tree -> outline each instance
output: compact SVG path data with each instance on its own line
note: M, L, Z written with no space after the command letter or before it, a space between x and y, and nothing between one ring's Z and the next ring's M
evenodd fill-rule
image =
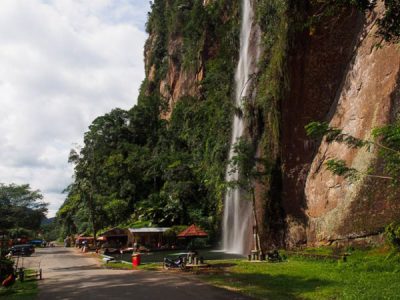
M328 170L337 175L353 180L357 179L364 176L389 180L394 184L398 184L400 179L400 123L397 123L376 128L372 130L372 139L359 139L345 132L341 129L329 126L327 122L310 122L305 128L307 133L310 137L317 138L325 137L326 142L330 143L335 142L342 143L351 148L365 148L370 151L377 149L378 156L382 159L384 167L384 174L375 174L370 171L365 173L353 168L347 166L346 162L335 158L327 161L326 164Z
M18 185L12 184L7 185L0 182L0 230L6 230L18 228L24 228L28 230L36 231L40 229L41 222L47 211L47 206L48 204L42 201L43 196L39 190L31 190L29 184Z
M66 199L57 212L56 217L56 222L59 229L60 237L65 237L77 233L76 220L77 213L80 208L80 197L75 188L74 184L69 185L64 191L67 195Z
M98 203L96 203L97 195L95 195L95 174L94 170L95 166L93 162L94 161L86 160L84 155L76 155L76 152L71 151L69 162L70 161L75 163L75 173L76 177L71 189L69 196L72 197L76 197L80 200L79 204L83 204L85 209L87 210L90 223L91 223L93 236L96 241L96 235L99 228L98 223L99 217L97 213L98 207Z
M257 165L264 162L261 158L258 158L255 154L255 149L252 143L251 143L244 138L240 138L233 146L234 151L235 155L234 155L229 163L230 165L230 173L234 173L239 172L238 180L229 183L234 187L243 189L246 192L250 194L255 225L254 228L256 239L255 244L256 250L261 250L261 246L259 234L259 230L256 209L255 186L256 182L261 180L264 175L268 174L265 172L261 172L257 169Z
M41 225L41 229L44 240L49 241L55 241L59 236L59 229L54 219L52 219L51 222L44 224Z
M116 226L126 220L133 213L137 199L145 199L151 193L153 182L158 179L148 177L146 173L150 168L152 157L151 146L155 144L158 137L157 133L162 124L158 118L159 110L155 97L147 97L145 103L137 105L129 111L115 109L108 113L95 119L84 136L84 146L80 149L72 149L69 158L69 162L74 164L75 168L74 177L74 182L69 189L67 198L68 204L60 210L63 215L69 216L65 221L60 218L66 231L70 231L74 222L77 230L86 228L85 224L90 223L91 230L95 238L99 229L108 226Z
M90 220L90 203L94 202L98 226L117 226L136 217L149 223L171 226L182 222L188 224L195 222L212 231L218 231L220 223L221 205L230 135L232 105L231 101L233 80L239 39L237 19L239 4L235 2L217 1L205 7L198 1L173 1L157 0L152 4L146 28L152 37L147 42L146 74L156 70L154 78L144 79L137 104L128 111L114 110L94 120L85 136L83 148L72 155L75 166L74 187L60 211L60 220L65 231L85 230ZM186 63L201 59L203 46L208 41L219 41L217 50L201 69L206 69L197 97L181 97L176 103L168 120L159 116L165 116L170 103L160 93L159 87L168 69L168 58L172 58L176 66L182 70L196 65ZM183 37L183 46L168 57L168 38L179 32ZM232 16L227 19L220 16ZM172 87L165 86L172 92ZM91 190L93 197L89 198Z

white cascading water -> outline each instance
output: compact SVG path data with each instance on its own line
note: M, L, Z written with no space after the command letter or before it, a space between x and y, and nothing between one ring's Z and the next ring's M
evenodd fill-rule
M238 188L227 190L224 202L223 229L223 251L231 253L246 254L250 247L252 220L252 203L247 199L240 200L242 192ZM235 103L236 107L242 107L242 99L249 96L249 80L252 72L255 71L255 65L258 59L257 55L251 54L251 39L254 13L251 4L251 0L242 0L242 20L240 38L240 55L235 76ZM244 123L241 117L235 113L233 123L231 146L229 157L230 161L234 155L233 146L243 134L244 128ZM226 175L226 181L233 181L237 180L239 176L238 172L231 172L229 165Z

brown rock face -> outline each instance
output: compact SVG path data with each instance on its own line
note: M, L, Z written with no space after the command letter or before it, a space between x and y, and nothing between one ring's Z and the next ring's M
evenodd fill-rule
M166 77L160 84L160 94L167 100L169 108L167 113L162 117L169 119L176 101L185 96L189 96L193 97L199 94L199 84L203 78L202 77L203 72L202 67L198 70L194 67L190 66L185 69L178 60L180 50L181 52L183 45L182 37L179 37L174 39L170 39L168 49L168 69ZM195 67L196 62L193 62Z
M200 97L200 84L204 77L204 59L199 52L198 56L194 61L183 65L182 56L184 46L183 37L178 34L169 34L167 41L167 55L162 59L167 61L166 74L163 79L156 83L155 89L159 91L161 96L165 99L168 104L168 109L161 117L168 120L176 103L180 98L188 96L191 97ZM151 33L146 43L144 53L145 57L146 77L150 83L155 83L157 72L161 72L161 70L157 70L155 65L150 65L149 59L152 55L152 51L156 48L156 44L158 41L158 35ZM204 6L210 4L213 0L205 0L203 3ZM147 92L152 93L152 89ZM202 50L207 51L207 49Z
M312 30L301 33L295 38L295 45L289 54L288 71L290 83L290 93L283 102L281 108L282 113L281 134L282 171L283 175L282 190L282 207L284 211L287 230L286 237L286 243L289 247L305 243L307 239L306 231L308 218L305 212L308 204L305 197L304 188L308 173L316 151L316 144L306 136L304 126L312 121L325 119L335 99L352 57L354 49L361 32L363 21L363 16L355 10L345 10L336 17L324 19L318 27Z
M303 244L317 244L338 241L345 243L349 238L354 240L380 232L385 225L400 218L400 192L392 193L387 182L365 178L353 183L333 175L325 167L325 162L333 157L345 160L349 166L362 170L374 167L379 171L382 166L375 152L350 149L340 144L328 144L324 141L317 144L306 136L304 126L313 121L329 121L331 125L342 129L346 132L360 138L370 138L371 128L392 122L398 115L400 100L400 49L398 45L383 43L381 48L374 47L380 40L375 34L377 30L376 20L383 12L383 6L381 1L378 8L366 17L356 10L346 9L335 15L323 18L317 26L290 37L290 49L287 62L288 93L280 104L280 132L270 149L264 149L259 141L263 131L272 121L267 118L262 118L263 125L247 120L251 138L259 144L257 156L262 158L267 151L275 162L271 176L263 182L256 185L256 209L263 249L285 246L293 247ZM183 40L182 36L169 36L165 44L167 55L162 60L163 75L161 79L156 67L150 63L151 52L157 43L157 35L150 34L145 50L146 76L150 83L148 93L159 91L168 103L168 110L162 117L168 120L179 98L188 96L200 98L206 63L219 52L219 39L208 40L208 34L204 33L204 44L192 65L182 63ZM318 14L318 8L309 8L309 1L304 1L308 16ZM256 46L259 36L255 30L251 44ZM209 5L214 0L204 0L202 5ZM256 56L258 47L254 47L252 52ZM230 16L224 15L221 20L227 20Z
M341 239L351 236L359 236L379 231L380 227L391 219L393 206L388 196L375 198L381 209L366 204L360 206L360 200L365 203L367 183L370 188L374 183L366 179L351 183L325 169L324 163L331 158L336 158L345 160L349 166L364 171L371 167L375 166L376 153L372 151L350 149L344 145L336 143L330 144L323 141L312 163L310 172L307 178L305 193L307 201L306 213L309 219L309 223L307 231L307 242L314 243ZM385 44L380 50L374 47L379 41L375 36L377 28L372 17L364 28L362 38L347 72L337 103L332 109L332 118L329 125L340 128L345 132L362 139L368 139L372 128L390 123L394 106L399 99L393 99L397 88L400 71L400 53L397 46ZM354 226L350 221L353 217L354 223L363 219L363 226ZM354 205L358 206L358 221L354 216ZM369 217L381 219L374 222L367 221ZM380 185L385 186L386 182L382 181ZM368 212L376 214L368 216Z
M381 232L383 227L392 221L400 218L400 204L392 198L387 182L373 180L365 178L353 183L334 175L326 169L324 163L331 158L343 159L352 167L361 170L380 166L376 153L351 149L341 144L328 144L324 141L318 146L305 135L304 126L314 120L329 120L331 125L342 129L346 132L360 138L368 139L372 128L388 123L393 120L399 104L400 52L398 45L384 43L381 48L374 47L381 40L376 35L377 27L376 20L383 12L383 6L381 2L375 11L365 18L355 10L345 10L339 15L325 20L316 28L297 37L296 45L289 56L290 93L282 105L282 169L283 173L282 192L282 206L285 216L286 229L285 244L290 247L305 243L312 244L329 243L336 240L346 240L375 234Z

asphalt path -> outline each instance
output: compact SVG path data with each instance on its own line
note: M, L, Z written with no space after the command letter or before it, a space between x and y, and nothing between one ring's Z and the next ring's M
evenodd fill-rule
M73 299L97 300L104 299L167 300L248 300L253 299L233 292L208 285L187 274L172 274L167 272L119 270L113 270L101 268L98 258L90 254L83 254L72 248L53 247L55 248L39 248L34 255L19 261L19 265L32 269L43 268L43 279L39 284L38 300Z

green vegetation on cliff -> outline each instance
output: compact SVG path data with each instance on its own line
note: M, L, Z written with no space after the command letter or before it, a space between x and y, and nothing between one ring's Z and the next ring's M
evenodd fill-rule
M206 5L201 0L155 0L152 4L146 28L150 36L145 46L146 78L142 84L138 104L128 111L117 109L95 119L85 135L83 148L71 151L70 161L75 165L75 176L73 184L67 189L68 196L57 215L63 229L63 235L78 232L95 232L101 229L118 225L131 226L139 224L167 226L181 224L197 223L214 233L218 233L222 209L222 200L226 185L224 180L230 141L232 116L236 110L233 106L233 81L239 46L240 1L219 0L211 1ZM337 8L356 6L362 10L370 9L377 3L368 1L336 0L318 1L260 0L255 2L255 18L261 30L261 53L258 73L253 75L252 88L257 91L255 98L247 101L243 112L248 128L246 136L253 145L253 150L261 155L257 160L266 175L263 179L265 186L263 198L266 218L264 238L282 242L283 222L284 218L281 205L282 160L281 156L282 122L281 117L282 103L290 87L287 62L296 34L309 31L319 21L319 13L330 16ZM385 4L387 9L386 15L379 21L385 39L393 39L396 35L398 8L395 2L387 0ZM165 98L165 94L172 93L177 89L168 78L192 74L199 81L188 83L197 91L173 100Z
M151 67L156 70L154 78L147 78L143 83L137 105L128 111L117 109L96 119L85 134L84 147L71 151L70 161L75 164L75 181L68 189L68 197L57 214L63 228L63 235L76 232L91 232L118 225L132 226L137 223L163 226L196 223L213 232L217 232L221 210L221 201L224 190L224 177L229 146L231 120L233 111L231 100L238 45L238 23L239 5L226 1L217 1L207 6L198 1L175 1L155 0L146 26L150 36L147 44L146 69L148 75ZM205 70L199 94L194 97L186 96L178 100L169 120L161 118L168 106L159 91L160 82L165 78L170 58L176 68L189 69L201 67ZM183 47L172 53L168 53L168 44L179 39L183 39Z

